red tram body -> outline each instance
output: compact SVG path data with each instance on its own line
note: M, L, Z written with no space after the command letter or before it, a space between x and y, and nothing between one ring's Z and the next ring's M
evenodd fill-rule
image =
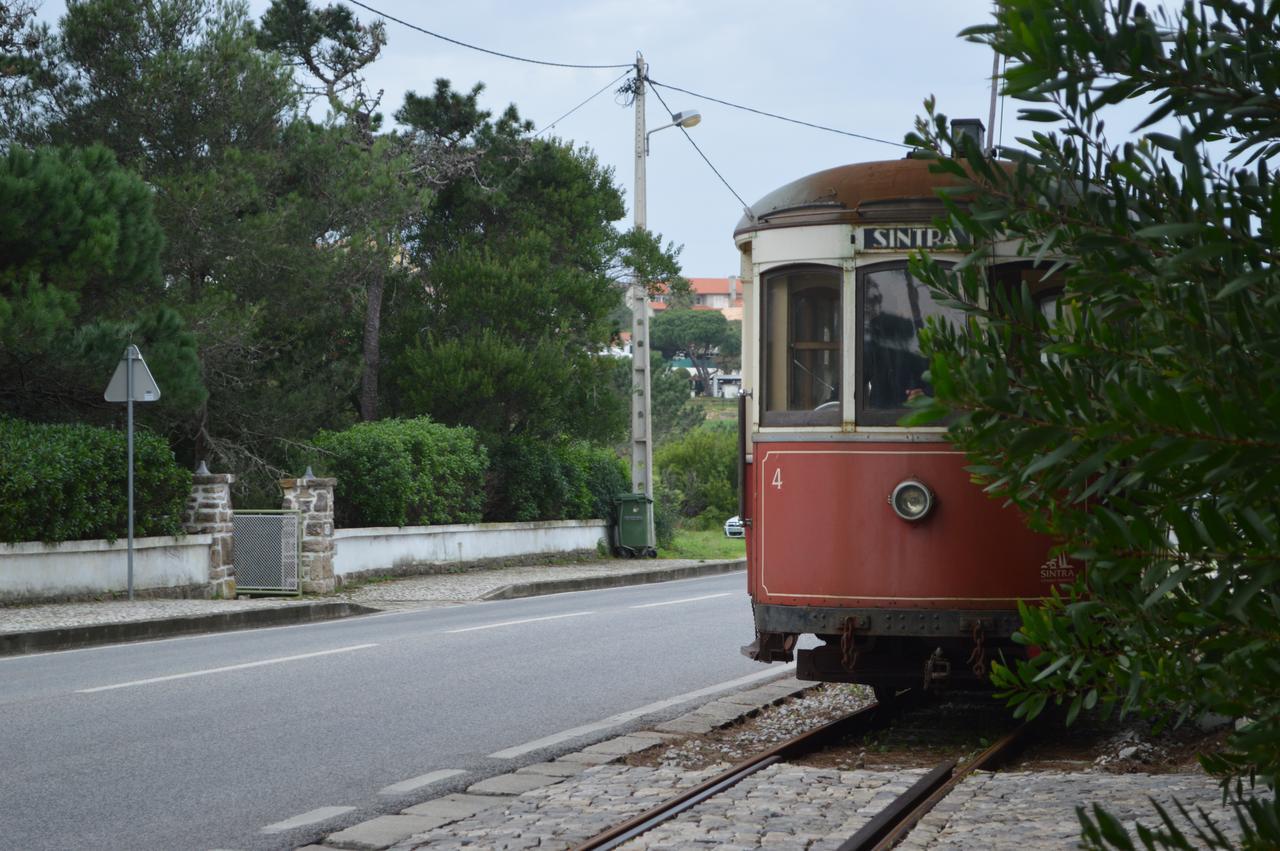
M953 181L929 172L927 160L909 159L837 167L793 182L766 196L736 228L745 296L740 441L744 518L756 639L743 652L760 661L791 661L799 636L812 633L825 643L797 651L797 674L803 679L867 683L878 691L937 684L980 685L995 655L1022 653L1010 638L1018 626L1017 601L1044 598L1053 585L1072 580L1073 566L1050 558L1051 541L1028 530L1017 513L982 493L965 472L966 457L944 440L943 429L898 427L909 397L929 391L917 335L928 315L949 314L908 271L910 253L925 247L936 257L962 256L947 234L931 224L942 209L935 190ZM989 273L994 280L1030 280L1025 263L1006 247L992 252Z

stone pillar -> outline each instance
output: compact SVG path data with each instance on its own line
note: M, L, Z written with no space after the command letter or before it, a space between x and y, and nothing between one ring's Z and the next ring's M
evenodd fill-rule
M283 491L282 509L301 511L303 528L300 580L303 593L331 593L335 587L333 564L333 500L336 478L307 477L279 480Z
M233 512L230 486L236 480L233 474L210 474L203 462L193 477L191 494L187 502L183 522L184 531L190 534L212 534L209 562L209 593L213 598L235 598L235 576L233 560Z

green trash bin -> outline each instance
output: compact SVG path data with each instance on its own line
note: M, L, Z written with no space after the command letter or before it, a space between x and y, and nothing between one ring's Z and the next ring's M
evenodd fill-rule
M651 524L652 500L643 494L637 493L623 493L614 497L616 512L615 543L614 554L630 557L656 557L657 553L649 540L649 529Z

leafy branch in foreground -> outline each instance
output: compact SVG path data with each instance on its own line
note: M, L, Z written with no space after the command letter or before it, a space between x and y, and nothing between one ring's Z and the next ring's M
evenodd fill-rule
M993 22L965 32L1009 59L1003 91L1026 104L1020 117L1046 126L995 160L968 140L953 139L931 101L909 142L934 153L936 170L960 178L964 185L947 191L948 226L969 240L972 254L950 268L920 257L914 269L942 301L967 313L960 326L932 322L924 338L937 399L921 399L909 420L918 424L954 414L948 435L973 459L972 474L990 493L1015 505L1087 567L1084 578L1039 608L1025 608L1019 640L1043 651L1033 659L995 667L994 681L1021 715L1034 716L1051 702L1067 706L1069 720L1093 706L1175 721L1211 712L1243 720L1222 754L1203 757L1206 767L1225 778L1258 778L1272 788L1280 771L1280 450L1280 186L1268 161L1280 148L1274 129L1280 122L1280 8L1206 0L1171 15L1122 0L1001 0ZM1122 103L1151 109L1131 140L1109 142L1103 118ZM1004 273L983 272L994 252L1001 256Z

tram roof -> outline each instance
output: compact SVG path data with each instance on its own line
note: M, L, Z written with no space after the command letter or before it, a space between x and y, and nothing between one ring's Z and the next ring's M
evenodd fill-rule
M930 221L945 209L934 191L939 187L960 185L961 181L954 176L929 172L930 160L907 157L903 159L849 164L810 174L774 190L750 207L750 215L744 215L735 228L735 236L748 232L789 227L835 224L865 225L879 222Z

